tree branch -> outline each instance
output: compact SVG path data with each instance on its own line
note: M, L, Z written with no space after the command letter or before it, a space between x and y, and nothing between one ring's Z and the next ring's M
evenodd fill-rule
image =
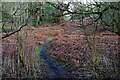
M2 39L3 39L12 35L20 31L21 31L22 28L27 25L28 21L30 17L30 14L27 19L25 24L23 25L17 30L13 32L2 37Z
M107 31L109 31L119 35L120 37L120 32L117 31L117 32L112 29L105 28L104 24L107 26L111 26L105 22L101 19L101 24L102 22L103 28Z
M19 9L18 7L15 12L11 15L9 16L7 20L5 20L3 24L2 27L2 28L6 34L7 35L8 35L7 32L4 27L6 22L7 22L9 18L16 14ZM4 21L0 21L1 22L2 22ZM5 14L5 13L4 12L4 14Z

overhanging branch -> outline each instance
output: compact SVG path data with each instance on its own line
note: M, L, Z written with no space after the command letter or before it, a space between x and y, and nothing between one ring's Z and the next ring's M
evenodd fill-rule
M30 17L30 14L27 19L25 24L23 25L17 30L8 34L7 34L1 38L3 39L12 35L20 31L21 31L21 29L25 26L27 26L28 21Z

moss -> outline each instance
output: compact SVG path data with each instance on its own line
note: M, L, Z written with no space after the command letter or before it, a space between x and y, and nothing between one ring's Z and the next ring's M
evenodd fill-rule
M41 46L37 46L35 49L35 53L38 57L39 55L39 54L42 48Z
M53 39L54 38L50 37L46 39L49 41L52 41Z

